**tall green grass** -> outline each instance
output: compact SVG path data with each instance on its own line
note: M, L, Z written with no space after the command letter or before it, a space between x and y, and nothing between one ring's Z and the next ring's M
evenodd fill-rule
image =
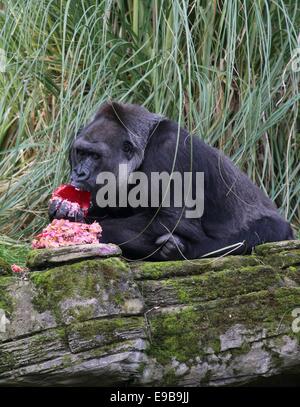
M282 212L297 228L300 221L300 156L299 111L299 73L291 71L292 51L300 45L300 19L299 2L294 0L189 0L118 0L6 0L0 8L0 47L6 50L8 61L6 72L0 75L0 232L15 238L28 237L47 223L47 201L52 190L69 176L67 154L72 137L104 100L111 99L142 104L153 111L165 114L229 155L277 204Z

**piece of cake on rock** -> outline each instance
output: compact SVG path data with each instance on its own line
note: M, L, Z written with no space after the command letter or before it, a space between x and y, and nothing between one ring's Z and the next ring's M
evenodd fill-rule
M51 223L46 227L32 240L32 249L38 249L33 251L28 260L28 266L32 269L36 269L40 267L45 267L50 264L79 260L83 258L102 257L121 255L121 249L114 244L108 244L100 243L102 229L99 223L95 222L90 224L84 223L84 219L87 214L90 204L90 198L91 194L87 191L82 191L70 185L62 185L53 192L48 206L67 207L69 216L74 214L74 221L63 219L53 219Z

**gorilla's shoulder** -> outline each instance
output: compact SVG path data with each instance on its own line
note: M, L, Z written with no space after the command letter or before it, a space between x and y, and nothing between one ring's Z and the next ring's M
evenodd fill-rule
M187 137L191 136L188 131L184 128L179 126L180 125L176 122L167 118L163 118L159 123L156 128L152 135L151 139L155 139L155 142L157 142L168 145L172 143L177 142L183 140Z

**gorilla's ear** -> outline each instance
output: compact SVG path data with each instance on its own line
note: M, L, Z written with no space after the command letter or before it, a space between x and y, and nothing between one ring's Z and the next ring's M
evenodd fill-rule
M101 117L106 117L116 121L125 128L132 143L138 148L144 150L147 144L148 139L155 130L159 123L159 122L163 120L163 116L149 112L147 109L141 106L133 104L125 104L114 102L105 102L96 114L93 120L96 120Z

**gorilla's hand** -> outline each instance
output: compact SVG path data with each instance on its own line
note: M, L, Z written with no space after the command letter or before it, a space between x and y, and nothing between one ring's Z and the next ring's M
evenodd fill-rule
M161 255L163 259L167 260L174 259L178 259L178 254L182 255L184 253L185 247L182 241L177 235L169 233L168 233L159 237L155 242L156 245L163 245L160 249L160 255Z
M72 205L72 203L66 200L64 200L60 198L52 198L49 203L48 212L50 220L51 221L54 219L66 219L70 221L79 222L84 222L84 214L83 210L78 206L80 205Z

